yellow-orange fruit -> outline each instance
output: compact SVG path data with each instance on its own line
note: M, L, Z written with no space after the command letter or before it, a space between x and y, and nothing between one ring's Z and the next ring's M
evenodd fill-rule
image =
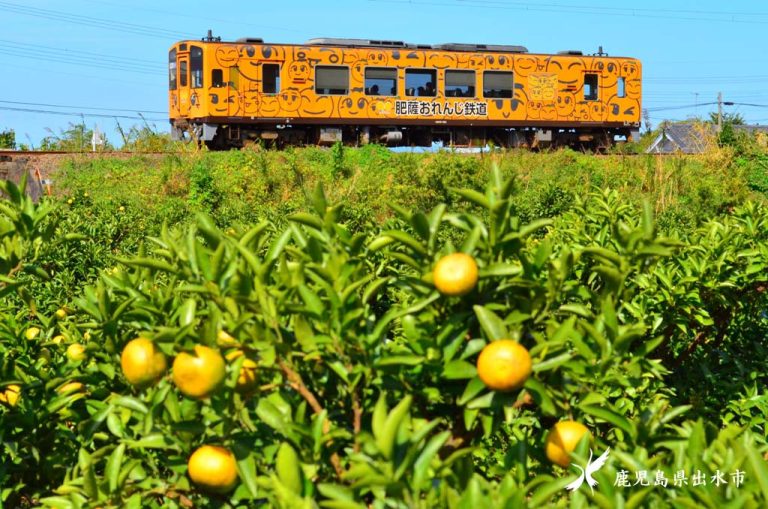
M26 330L25 335L26 339L31 341L35 339L39 335L41 331L38 327L30 327L30 328Z
M590 434L589 430L583 424L573 421L562 421L555 424L550 430L545 441L545 452L548 459L553 462L563 467L567 467L571 461L569 453L574 451L582 437L586 434Z
M195 345L194 354L183 352L177 355L173 363L173 382L183 394L195 398L203 398L209 396L219 385L223 381L226 372L224 359L218 351L202 345Z
M484 347L478 358L477 365L478 376L488 388L498 391L510 391L521 387L532 373L532 361L528 350L516 341L508 339L501 339L490 343Z
M159 379L167 369L167 364L165 355L160 350L156 348L153 342L146 338L140 337L131 341L125 346L121 355L121 366L125 377L132 385L141 387L152 383Z
M67 349L66 354L69 359L73 361L81 361L87 358L86 350L84 345L77 343L69 345Z
M81 382L69 382L64 384L57 389L57 393L62 394L70 394L75 392L79 392L83 390L84 386Z
M472 290L476 285L478 280L478 267L474 258L468 254L462 253L454 253L441 258L437 263L433 271L433 281L435 286L441 294L448 296L458 296L466 294Z
M16 384L11 384L6 386L4 390L0 391L0 403L4 403L11 407L15 407L17 404L20 397L21 386Z
M251 359L245 358L241 366L236 384L236 389L240 392L244 392L253 388L256 383L256 379L257 363ZM226 355L227 360L232 361L245 354L240 350L235 350Z
M231 451L223 447L218 446L204 445L195 450L188 460L188 472L191 480L199 486L209 491L217 493L225 493L231 491L237 483L238 477L235 458Z

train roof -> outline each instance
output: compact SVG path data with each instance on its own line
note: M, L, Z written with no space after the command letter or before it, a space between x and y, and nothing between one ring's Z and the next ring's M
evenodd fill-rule
M304 43L266 43L262 38L250 37L243 37L233 41L221 41L220 37L213 38L209 33L208 37L201 39L205 42L211 42L245 44L276 44L294 46L300 45L309 46L329 46L355 48L376 48L449 51L467 52L516 53L521 54L530 52L527 47L520 45L507 45L459 43L421 44L408 43L403 41L348 38L327 38L323 37L310 39ZM608 57L608 53L603 53L601 46L598 52L587 56L581 50L570 50L558 51L555 55L568 56L581 56ZM614 58L632 58L613 55Z

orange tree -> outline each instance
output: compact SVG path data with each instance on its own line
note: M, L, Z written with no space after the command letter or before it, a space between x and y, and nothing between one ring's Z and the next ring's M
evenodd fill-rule
M682 331L711 331L711 311L729 303L737 316L737 296L747 296L765 267L767 252L758 241L767 212L755 207L738 212L727 242L701 231L681 240L659 237L648 209L639 213L610 191L594 194L561 217L524 224L515 216L514 183L494 171L484 192L454 189L455 195L470 203L470 212L454 212L442 204L425 213L395 207L397 219L376 232L352 232L342 223L342 206L329 204L320 188L313 196L313 212L292 215L285 229L264 222L243 230L222 231L202 215L194 228L165 229L135 256L122 257L75 301L78 312L59 322L40 311L4 320L16 327L3 337L3 386L21 386L16 405L0 404L0 431L3 435L2 500L10 506L87 507L442 507L643 506L740 504L759 508L768 498L765 438L748 429L749 409L736 409L746 418L729 425L684 418L692 407L681 405L668 376L684 351L698 352L703 341ZM742 471L747 481L739 487L685 484L666 490L639 482L633 487L617 483L623 472L703 472L705 476ZM585 465L590 450L599 454L611 447L611 462L596 474L596 490L564 491L578 472L563 465ZM145 338L145 351L168 360L148 363L148 375L138 377L120 361L138 338ZM440 284L440 259L461 252L478 267L460 265L460 291ZM704 272L695 253L720 249L726 253L716 271ZM560 438L557 454L548 452L557 428L583 429L564 421L575 421L589 431ZM31 341L19 338L29 322L42 329ZM491 356L479 366L497 377L480 376L477 365L484 349ZM73 344L83 344L82 356L65 355Z

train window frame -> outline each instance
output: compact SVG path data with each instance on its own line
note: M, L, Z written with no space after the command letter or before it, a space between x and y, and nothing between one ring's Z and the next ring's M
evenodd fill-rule
M405 95L409 97L437 97L437 84L438 76L437 69L433 68L406 68L404 76L404 87ZM409 74L415 74L417 73L428 74L428 73L432 75L433 93L431 94L426 93L426 84L430 82L425 82L423 87L408 87L408 82ZM423 89L424 94L415 94L419 89Z
M392 97L396 97L398 94L399 83L398 85L398 67L379 67L373 66L371 67L365 67L363 72L364 92L366 96ZM378 83L375 83L369 87L368 84L368 70L375 71L391 71L393 76L391 80L388 78L369 78L372 80L387 81L391 81L393 86L390 87L390 93L381 93L375 94L370 92L375 85L378 90Z
M223 75L223 69L217 68L211 69L211 86L215 88L222 88L226 86Z
M188 61L185 59L181 59L179 62L179 87L184 88L188 86Z
M314 67L315 81L314 91L318 95L349 95L350 87L350 71L349 66L329 65L317 65ZM343 90L339 88L320 87L320 81L318 71L325 70L342 70L342 69L346 71L346 87L343 92L330 92L333 90ZM328 90L328 92L321 92L321 90Z
M203 69L204 69L203 60L203 49L198 46L190 46L190 61L189 65L190 77L190 87L194 89L203 88L204 84Z
M514 97L515 83L514 71L502 70L483 70L482 95L483 98L504 99L510 100ZM489 93L489 91L496 91L496 88L489 89L486 85L488 75L495 76L509 75L510 84L509 89L502 88L498 89L498 94ZM508 91L508 95L504 95L507 93Z
M471 69L446 69L444 74L443 85L443 93L445 97L466 98L477 98L477 74L475 70ZM451 86L457 87L464 86L470 86L468 85L449 85L449 73L464 74L472 74L472 83L471 88L465 94L459 95L449 95L448 87Z
M176 49L172 49L169 53L169 90L173 91L177 89L177 53Z
M282 67L280 63L269 62L262 64L262 92L267 95L278 95L281 90L281 79ZM271 91L267 89L267 79L265 71L266 67L270 67L271 68L276 67L277 71L274 77L274 81L271 83L273 90Z
M625 77L618 77L617 82L617 97L620 98L625 98L626 96L626 81Z
M586 101L599 101L599 74L595 73L584 73L583 94L583 99Z

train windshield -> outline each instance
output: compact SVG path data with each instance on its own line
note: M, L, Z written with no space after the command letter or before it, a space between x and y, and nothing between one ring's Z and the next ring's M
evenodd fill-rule
M201 48L196 46L191 46L190 55L191 86L193 88L203 88L203 52Z
M177 90L176 55L176 49L169 51L169 90Z

